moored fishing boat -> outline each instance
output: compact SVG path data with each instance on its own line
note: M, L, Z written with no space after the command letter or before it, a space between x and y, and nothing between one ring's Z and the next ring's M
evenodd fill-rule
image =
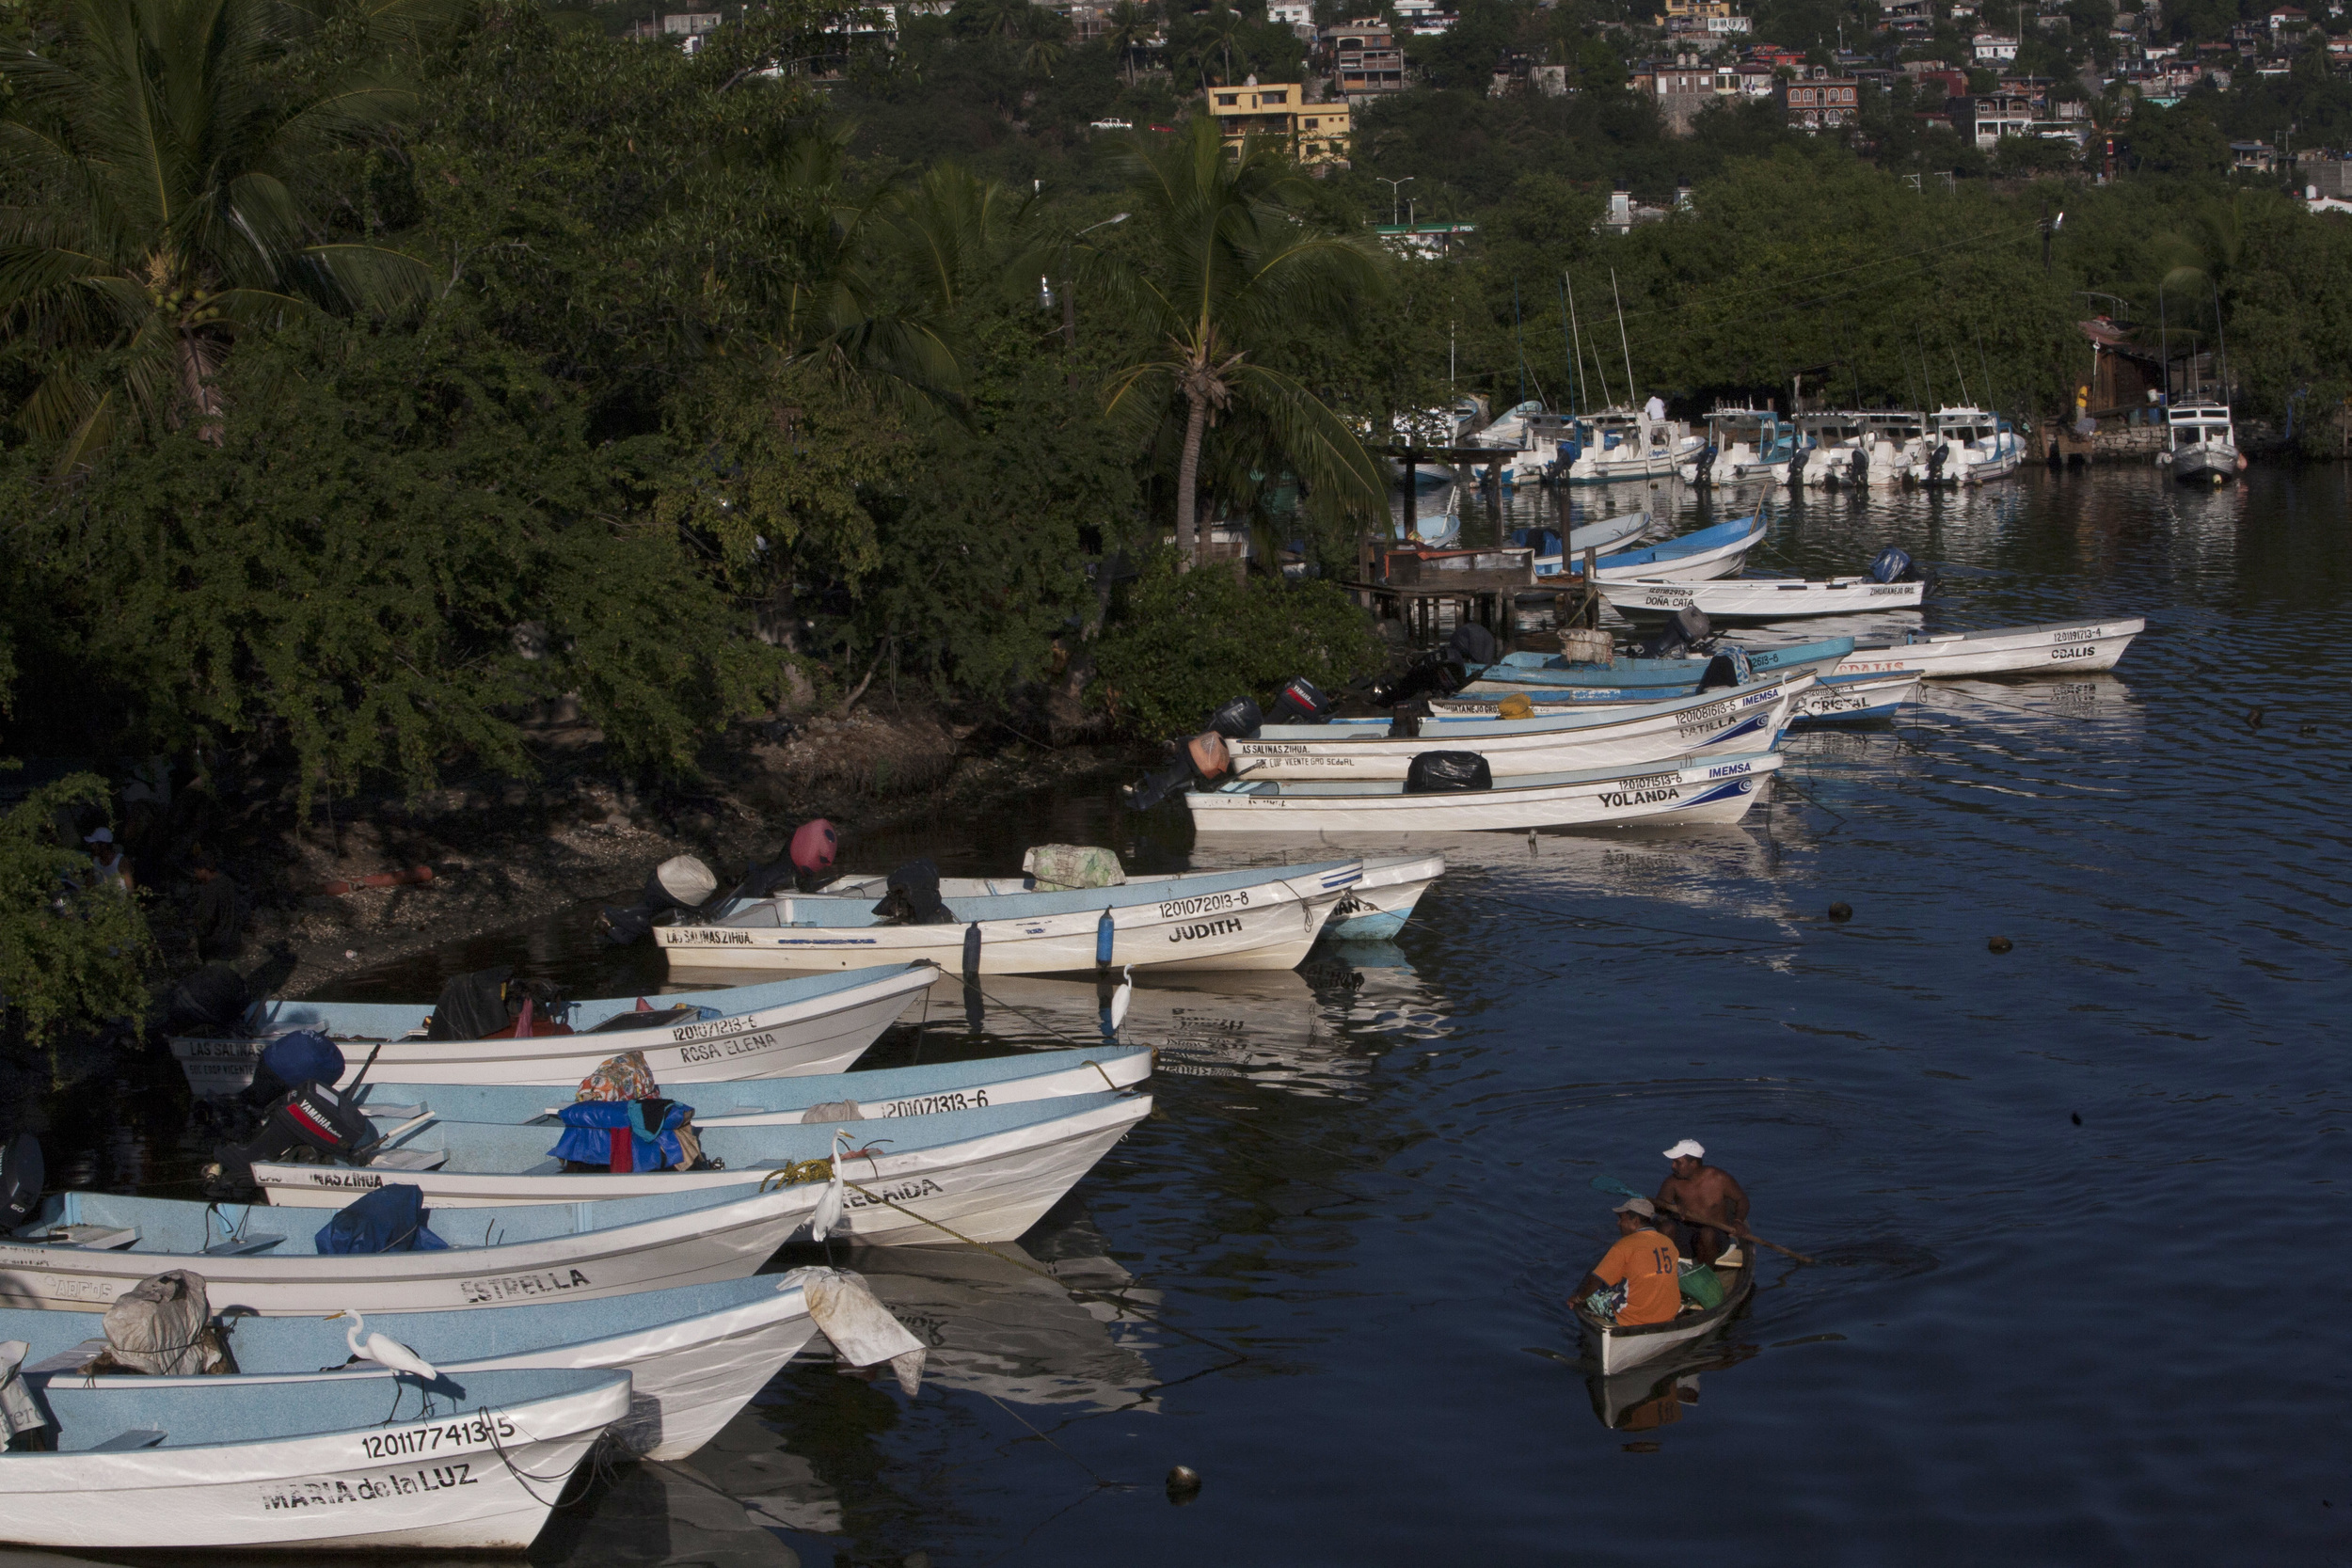
M0 1454L0 1541L79 1550L230 1548L525 1550L532 1544L580 1459L629 1405L629 1376L611 1370L538 1370L470 1372L452 1391L381 1370L328 1383L225 1377L181 1379L120 1378L90 1387L72 1375L43 1375L37 1386L54 1424L55 1450Z
M1645 547L1597 558L1595 574L1597 582L1622 582L1638 578L1708 579L1734 575L1769 531L1769 522L1760 515L1716 525Z
M1903 704L1915 698L1921 678L1914 673L1835 675L1822 679L1798 698L1791 714L1791 728L1807 728L1885 720L1896 717Z
M1853 638L1838 637L1769 648L1741 647L1696 657L1650 658L1622 656L1607 663L1585 663L1536 653L1516 653L1476 670L1459 694L1428 699L1434 711L1450 713L1490 712L1502 698L1521 693L1540 707L1549 703L1620 700L1647 701L1693 693L1704 681L1714 657L1743 654L1753 673L1828 673L1854 650Z
M611 1370L629 1374L629 1403L609 1434L629 1455L659 1460L685 1458L713 1436L818 1331L797 1270L782 1277L763 1276L592 1300L521 1301L485 1312L366 1313L364 1326L417 1352L446 1376L463 1382L479 1373L535 1369ZM344 1367L346 1323L321 1317L226 1317L214 1325L236 1365L235 1377L291 1383L346 1380L381 1373L373 1363ZM0 1338L24 1341L26 1376L72 1374L75 1386L218 1385L220 1376L79 1372L108 1342L103 1315L95 1311L0 1310Z
M882 1120L1125 1089L1149 1079L1152 1066L1148 1047L1106 1044L1094 1049L1025 1052L1009 1056L836 1074L754 1081L697 1088L692 1095L696 1129L802 1125L819 1106L834 1114L828 1119ZM531 1087L458 1085L363 1086L355 1102L380 1128L429 1116L437 1120L537 1126L556 1117L569 1096Z
M2022 442L2009 421L1984 410L1966 406L1947 406L1934 413L1927 441L1928 464L1921 482L1931 484L1975 485L2014 474L2022 460Z
M938 886L946 919L933 923L892 923L875 912L870 886L729 903L693 923L656 927L655 934L671 961L704 968L824 969L873 963L877 958L927 960L954 973L1040 974L1088 972L1124 965L1168 970L1291 968L1302 960L1337 907L1361 879L1358 861L1337 860L1299 865L1199 874L1175 886L1142 879L1104 887L1037 891L950 893L945 880Z
M1735 822L1764 794L1767 778L1783 761L1775 752L1758 752L1654 765L1640 772L1614 770L1513 777L1486 788L1407 793L1402 781L1359 780L1236 781L1220 788L1183 795L1197 831L1204 834L1262 832L1349 834L1478 830Z
M1900 641L1857 643L1836 666L1834 674L1912 673L1930 678L1996 673L2098 672L2113 668L2147 624L2141 616L1946 633L1913 633Z
M2199 397L2174 404L2166 410L2167 447L2157 460L2169 466L2174 478L2185 483L2218 484L2234 479L2246 465L2235 444L2232 412L2225 404Z
M1228 742L1237 778L1284 780L1305 779L1404 780L1417 757L1441 751L1476 750L1498 776L1562 773L1595 768L1621 768L1680 757L1768 749L1788 721L1791 703L1815 681L1810 673L1768 676L1756 682L1653 704L1602 705L1555 711L1520 721L1473 715L1422 719L1417 737L1391 735L1387 721L1264 727L1250 737Z
M1772 410L1719 408L1708 416L1707 439L1677 470L1686 482L1704 486L1713 483L1785 483L1800 443L1795 430Z
M840 1122L713 1128L699 1135L703 1154L723 1169L570 1170L551 1147L560 1129L436 1120L397 1139L376 1165L348 1166L255 1160L251 1178L273 1206L337 1209L358 1192L393 1182L415 1187L437 1214L495 1206L583 1204L593 1210L680 1193L707 1200L754 1194L783 1198L803 1227L815 1212L828 1180L807 1167L831 1158L834 1173L861 1186L849 1190L837 1232L866 1245L937 1244L961 1238L981 1242L1016 1238L1057 1202L1152 1108L1150 1095L1099 1092L895 1120L887 1130ZM834 1156L837 1137L848 1137L850 1151Z
M1576 448L1556 469L1558 479L1574 485L1596 485L1673 476L1679 465L1693 459L1706 445L1706 437L1692 433L1682 420L1653 420L1645 411L1609 410L1579 418Z
M184 1268L207 1279L215 1311L241 1307L264 1315L480 1309L541 1299L580 1300L747 1277L807 1223L814 1194L805 1187L763 1192L747 1186L606 1201L502 1208L486 1216L433 1216L428 1227L448 1244L444 1249L331 1254L319 1250L316 1227L304 1215L259 1205L139 1197L77 1190L48 1196L32 1221L0 1242L0 1306L83 1309L106 1304L148 1275ZM380 1187L384 1176L347 1168L346 1199Z
M1629 619L1666 618L1685 609L1697 609L1712 622L1758 623L1818 616L1918 608L1928 591L1926 581L1883 581L1871 575L1818 580L1786 578L1729 578L1695 582L1646 579L1603 584L1602 594L1608 605Z
M1552 529L1517 529L1512 531L1512 544L1534 548L1534 569L1539 578L1558 575L1582 557L1586 550L1601 550L1640 538L1653 527L1653 518L1647 512L1637 512L1576 526L1564 537Z
M1607 1376L1659 1358L1718 1331L1733 1318L1753 1289L1753 1267L1718 1268L1716 1273L1723 1285L1723 1298L1717 1306L1704 1308L1687 1299L1682 1313L1661 1323L1622 1326L1603 1317L1582 1302L1574 1308L1602 1375Z
M872 962L850 973L663 996L658 1008L640 997L570 1001L534 1023L525 1037L440 1040L425 1037L436 1005L337 1003L270 999L255 1003L231 1038L173 1037L169 1044L192 1087L199 1094L230 1094L247 1086L269 1038L294 1030L315 1030L348 1047L344 1083L365 1069L371 1083L575 1084L611 1055L640 1050L661 1083L688 1084L843 1070L861 1054L933 978L929 965Z

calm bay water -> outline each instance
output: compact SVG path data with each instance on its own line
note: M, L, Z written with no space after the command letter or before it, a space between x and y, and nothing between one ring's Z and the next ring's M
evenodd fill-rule
M1302 972L1142 990L1127 1034L1164 1048L1157 1110L1015 1254L1037 1264L912 1251L851 1259L939 1349L922 1397L796 1362L696 1461L623 1470L549 1532L533 1560L590 1567L655 1563L1329 1562L2324 1563L2352 1556L2343 1334L2320 1284L2339 1276L2345 1011L2351 567L2344 470L2257 470L2241 488L2189 494L2152 471L2024 475L1985 494L1782 500L1767 565L1816 574L1858 570L1885 543L1946 568L1943 594L1914 625L1976 626L2144 612L2151 626L2113 676L1938 684L1894 725L1793 738L1786 787L1738 828L1446 840L1454 865L1395 943L1320 952ZM1652 1188L1683 1136L1745 1182L1760 1230L1820 1261L1768 1260L1746 1317L1692 1365L1604 1385L1584 1375L1564 1294L1614 1234L1597 1175ZM1193 863L1182 815L1123 818L1108 781L1015 812L856 845L859 866L931 854L948 870L1007 869L1030 841L1111 842L1144 868ZM882 1050L887 1063L1096 1038L1091 985L1009 979L946 989ZM428 991L441 971L517 958L587 994L660 984L647 955L597 950L575 918L359 982L352 994ZM1177 1463L1204 1476L1198 1498L1174 1507L1160 1480Z

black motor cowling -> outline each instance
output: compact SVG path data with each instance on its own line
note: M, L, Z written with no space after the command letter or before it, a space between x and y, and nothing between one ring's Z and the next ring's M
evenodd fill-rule
M1868 577L1871 581L1883 584L1929 580L1924 570L1916 566L1908 553L1899 547L1889 546L1883 549L1873 561L1868 570Z
M237 1033L253 999L247 980L230 964L215 961L203 966L175 985L169 1000L167 1028L170 1033L222 1035Z
M878 917L890 923L918 925L953 924L958 919L945 905L939 888L939 874L933 862L920 858L890 872L886 880L887 892L871 911Z
M1431 716L1431 705L1425 701L1416 700L1396 705L1392 709L1391 724L1387 734L1389 738L1418 738L1422 734L1422 721Z
M207 1173L206 1195L215 1201L243 1201L258 1191L251 1168L255 1162L294 1161L353 1164L377 1141L371 1120L347 1093L316 1082L299 1085L269 1110L255 1136L242 1146L224 1144L215 1148L214 1168Z
M20 1133L0 1149L0 1233L11 1231L27 1221L40 1206L46 1171L40 1142L30 1133Z
M1231 771L1231 759L1222 732L1213 729L1171 742L1171 758L1137 784L1124 787L1125 802L1134 810L1149 810L1186 784L1212 784Z
M1391 707L1413 699L1431 695L1449 696L1460 690L1470 678L1463 661L1444 651L1423 655L1404 674L1391 681L1375 682L1370 689L1371 700L1375 705Z
M1334 705L1331 700L1303 677L1294 677L1285 683L1272 704L1271 712L1277 723L1317 725L1327 723Z
M1927 482L1930 485L1941 485L1944 482L1944 469L1950 454L1950 446L1948 442L1941 442L1930 451Z
M1702 487L1710 486L1712 483L1712 469L1719 454L1716 445L1710 441L1701 451L1697 457L1692 483Z
M1858 488L1866 488L1868 483L1869 465L1867 451L1858 446L1851 457L1848 467L1851 483Z
M1789 461L1788 470L1788 484L1792 489L1802 489L1804 469L1814 450L1811 446L1798 448Z
M1491 768L1483 754L1468 752L1426 752L1415 756L1409 766L1404 792L1407 794L1484 791L1492 788Z
M536 1016L544 1022L563 1005L560 990L546 982L514 980L512 966L495 967L454 976L445 984L429 1021L426 1038L436 1040L475 1040L494 1037L515 1025L526 1000L533 1005Z
M1676 658L1709 641L1713 636L1711 624L1706 614L1692 606L1686 606L1677 610L1656 636L1636 648L1635 657L1645 658Z
M1230 739L1247 738L1256 734L1264 721L1260 707L1252 698L1243 696L1234 698L1215 710L1209 715L1204 727Z

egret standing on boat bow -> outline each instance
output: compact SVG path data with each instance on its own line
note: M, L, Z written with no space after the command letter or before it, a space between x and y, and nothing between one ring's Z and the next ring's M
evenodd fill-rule
M1742 1187L1728 1172L1704 1164L1705 1148L1694 1140L1683 1139L1663 1152L1673 1170L1659 1191L1656 1201L1688 1219L1687 1253L1695 1263L1740 1267L1740 1259L1729 1243L1732 1237L1752 1240L1746 1227L1751 1206Z
M1602 1313L1622 1327L1672 1322L1680 1310L1681 1295L1677 1248L1673 1241L1656 1227L1656 1210L1648 1199L1633 1197L1616 1207L1620 1238L1582 1279L1571 1297L1572 1302L1587 1303L1597 1293L1614 1305L1614 1314ZM1612 1288L1622 1286L1621 1297Z

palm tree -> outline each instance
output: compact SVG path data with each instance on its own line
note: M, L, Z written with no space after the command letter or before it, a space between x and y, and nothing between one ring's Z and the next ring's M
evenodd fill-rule
M130 417L175 427L192 416L199 433L217 440L225 404L215 377L238 335L314 310L380 307L427 295L430 277L415 260L372 244L329 242L301 197L331 152L380 131L412 105L411 91L352 74L290 94L270 79L292 17L266 0L71 0L69 47L59 59L22 50L0 51L0 156L13 164L31 202L0 210L0 333L28 350L42 378L16 415L35 438L58 443L57 471L84 467Z
M1238 10L1220 0L1208 14L1204 24L1208 40L1221 50L1225 69L1221 85L1229 87L1232 85L1232 45L1234 38L1244 24L1246 20Z
M1150 36L1152 28L1150 11L1135 0L1118 0L1106 18L1104 40L1120 52L1130 87L1135 84L1134 55Z
M1264 422L1301 479L1343 507L1377 507L1384 494L1381 474L1349 423L1294 377L1251 357L1278 335L1322 324L1343 332L1352 305L1384 292L1387 276L1377 253L1361 240L1313 233L1292 215L1306 183L1279 150L1251 138L1234 156L1227 151L1213 118L1196 116L1184 135L1154 147L1130 142L1127 155L1144 268L1099 256L1094 269L1148 333L1142 355L1113 376L1106 389L1109 410L1140 436L1149 436L1176 404L1184 414L1175 518L1180 553L1188 568L1197 554L1198 483L1204 432L1239 404Z

